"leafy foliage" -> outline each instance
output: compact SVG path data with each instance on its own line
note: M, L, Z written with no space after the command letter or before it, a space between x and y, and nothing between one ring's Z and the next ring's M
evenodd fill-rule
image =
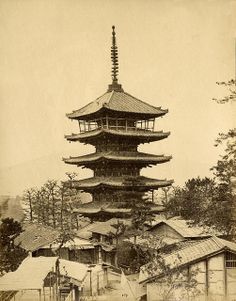
M218 103L222 104L226 103L230 101L235 101L236 99L236 80L232 79L227 82L217 82L217 84L222 86L227 87L230 93L229 95L224 97L220 99L213 98L213 100L217 101Z
M48 180L43 186L38 189L34 188L27 189L24 193L24 205L26 220L32 222L36 222L47 226L51 226L54 228L59 228L62 230L73 227L71 228L79 229L78 215L74 214L74 209L78 208L80 201L78 193L76 190L71 188L70 185L63 183L59 183L54 180ZM69 182L75 178L75 174L67 174Z
M0 251L1 249L0 256L0 274L7 272L16 270L22 261L27 255L26 251L22 249L19 245L15 245L14 243L14 239L23 231L19 222L15 221L11 218L6 218L1 220L0 231Z
M142 249L146 250L146 259L147 263L141 268L141 273L145 274L153 280L150 280L158 285L158 293L164 301L173 300L173 294L176 294L176 290L179 290L181 292L180 299L176 299L176 295L174 300L184 300L198 295L199 291L197 288L197 283L196 276L200 270L197 268L187 268L182 266L182 259L180 255L176 252L176 256L175 260L170 263L166 262L165 256L176 250L176 246L164 243L164 237L157 237L156 235L146 234L144 237L144 241L142 245Z
M209 225L211 224L211 213L209 213L209 207L217 194L217 189L215 181L209 178L204 178L202 179L198 177L187 181L182 189L178 187L173 190L170 200L167 204L166 208L172 216L180 216L187 220L192 220L196 223L201 224L202 222Z
M121 267L127 271L125 272L132 273L130 274L139 272L141 266L147 263L147 255L146 250L143 250L140 246L132 244L131 242L127 241L123 241L118 244L117 249L117 265Z

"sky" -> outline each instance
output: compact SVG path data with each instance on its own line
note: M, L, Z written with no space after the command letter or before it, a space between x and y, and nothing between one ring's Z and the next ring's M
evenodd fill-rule
M157 121L157 130L171 131L171 135L165 140L143 145L138 150L156 154L170 154L174 157L170 162L143 170L141 174L154 178L174 179L176 185L183 185L188 178L212 176L210 169L217 161L223 149L214 148L214 142L219 132L225 132L235 125L235 104L220 105L211 99L229 94L226 89L217 85L216 81L225 81L235 77L236 1L218 0L171 0L128 0L124 1L86 0L0 0L0 146L0 194L20 195L26 188L39 187L49 179L64 180L65 172L72 171L78 172L79 179L92 176L91 171L67 165L62 161L62 157L81 155L93 152L93 147L77 143L69 143L64 139L64 135L79 131L77 123L66 118L65 114L84 106L104 93L111 82L111 64L110 60L111 30L112 25L116 25L117 41L119 52L119 80L125 91L152 105L170 109L169 113Z

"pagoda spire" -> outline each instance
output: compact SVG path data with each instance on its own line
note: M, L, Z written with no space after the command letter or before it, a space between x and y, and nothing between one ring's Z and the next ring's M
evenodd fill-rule
M111 54L112 68L111 72L112 78L112 85L111 83L108 87L108 92L114 91L123 92L122 86L119 84L118 83L119 64L118 59L118 48L116 42L116 36L115 27L113 24L112 29L112 39Z

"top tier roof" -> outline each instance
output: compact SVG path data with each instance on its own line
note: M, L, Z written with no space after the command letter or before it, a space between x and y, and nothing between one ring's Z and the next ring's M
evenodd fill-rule
M116 112L131 113L141 115L147 115L151 117L157 117L166 114L169 110L164 110L159 107L155 107L146 103L127 93L123 91L118 91L112 90L114 91L109 91L104 94L92 102L82 108L71 113L67 114L67 117L71 119L85 119L91 115L95 115L104 109Z
M110 114L117 112L121 115L127 115L128 113L134 115L142 116L144 118L151 118L161 116L167 113L169 110L164 110L159 107L155 107L146 103L127 93L123 91L122 85L118 83L119 64L118 61L118 48L116 43L116 39L115 26L112 26L112 40L111 53L112 67L111 71L112 79L112 83L108 87L107 92L92 102L82 108L67 114L67 117L71 119L84 119L100 117L100 113L109 110Z

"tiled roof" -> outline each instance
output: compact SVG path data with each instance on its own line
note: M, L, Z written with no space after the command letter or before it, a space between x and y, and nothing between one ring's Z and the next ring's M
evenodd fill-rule
M81 214L99 214L103 212L106 213L120 213L129 215L131 213L132 209L127 207L128 204L126 204L126 208L124 208L124 203L120 204L119 202L110 203L112 202L89 202L91 203L81 204L78 209L74 209L74 212ZM152 213L153 212L160 212L164 211L165 208L161 205L156 205L154 204L151 208ZM84 228L80 230L83 231Z
M87 265L77 262L61 259L59 259L59 263L60 275L66 276L74 279L80 282L84 281L88 273L88 269L89 269Z
M91 225L94 225L90 228L89 232L90 231L94 233L98 233L104 235L109 235L110 233L115 234L116 232L116 231L115 227L112 226L116 224L119 222L117 221L122 222L126 225L130 225L131 223L131 221L126 219L123 219L113 218L109 220L104 222L96 222Z
M179 219L173 218L171 219L159 219L152 221L152 225L149 229L150 232L153 228L155 228L162 224L165 224L172 228L177 232L184 238L192 238L203 237L207 237L218 234L211 229L205 229L204 227L196 226L192 226L189 221L183 220L185 219Z
M95 101L91 102L82 108L71 113L67 114L67 117L71 119L78 119L95 113L99 111L104 108L112 111L132 113L138 114L142 114L154 116L161 116L167 113L169 110L164 110L159 107L155 107L136 98L125 92L121 92L113 91L111 92L107 92L101 96L96 99Z
M94 247L88 239L86 239L78 237L74 237L72 240L68 241L67 242L63 244L63 248L74 249L93 249ZM56 242L54 243L42 246L42 248L45 248L58 249L58 248L60 244L59 242Z
M92 222L91 224L88 225L80 229L76 232L76 236L81 238L83 239L87 239L87 240L91 238L92 236L92 232L90 230L93 226Z
M56 240L59 235L59 231L56 230L50 227L46 227L38 224L28 224L30 225L26 225L23 229L24 230L17 238L16 236L15 242L16 244L20 244L21 247L28 251L34 251L38 249L44 245L49 244Z
M116 229L111 225L109 223L103 222L98 222L96 223L95 223L94 227L92 227L90 231L93 233L96 233L101 234L107 236L111 235L109 234L114 234L116 233Z
M170 156L159 155L149 154L140 152L116 151L118 152L112 151L108 152L99 152L83 156L76 157L72 157L64 159L65 163L71 164L82 165L87 163L94 162L105 159L105 160L122 161L146 162L149 164L153 164L165 162L169 161L172 157Z
M157 132L151 131L138 130L136 131L121 131L109 129L97 129L95 130L81 133L77 134L72 133L71 135L65 135L65 138L69 141L81 141L81 142L86 140L89 138L97 138L105 134L108 134L114 136L126 137L130 137L135 138L141 141L155 141L160 140L166 138L170 135L170 132L156 131Z
M202 240L196 241L196 243L184 246L182 249L176 250L170 253L163 256L163 258L166 264L173 268L183 266L195 262L200 261L205 258L225 250L236 252L236 244L216 237L212 237ZM150 275L144 267L143 267L140 272L139 282L143 282L153 278L153 275ZM155 277L161 275L161 270L157 270Z
M0 291L9 291L9 290L13 291L38 289L42 289L44 284L44 280L50 271L54 268L55 271L55 265L58 258L56 257L27 257L21 264L16 271L5 274L4 276L0 278Z
M124 177L115 177L111 176L109 177L96 177L70 182L73 188L84 190L87 190L95 188L102 186L114 187L118 188L127 187L133 187L133 184L124 183L125 179ZM158 180L140 176L139 178L138 176L138 181L139 181L136 186L137 186L142 189L142 190L147 188L147 189L163 187L169 186L174 182L171 180Z

